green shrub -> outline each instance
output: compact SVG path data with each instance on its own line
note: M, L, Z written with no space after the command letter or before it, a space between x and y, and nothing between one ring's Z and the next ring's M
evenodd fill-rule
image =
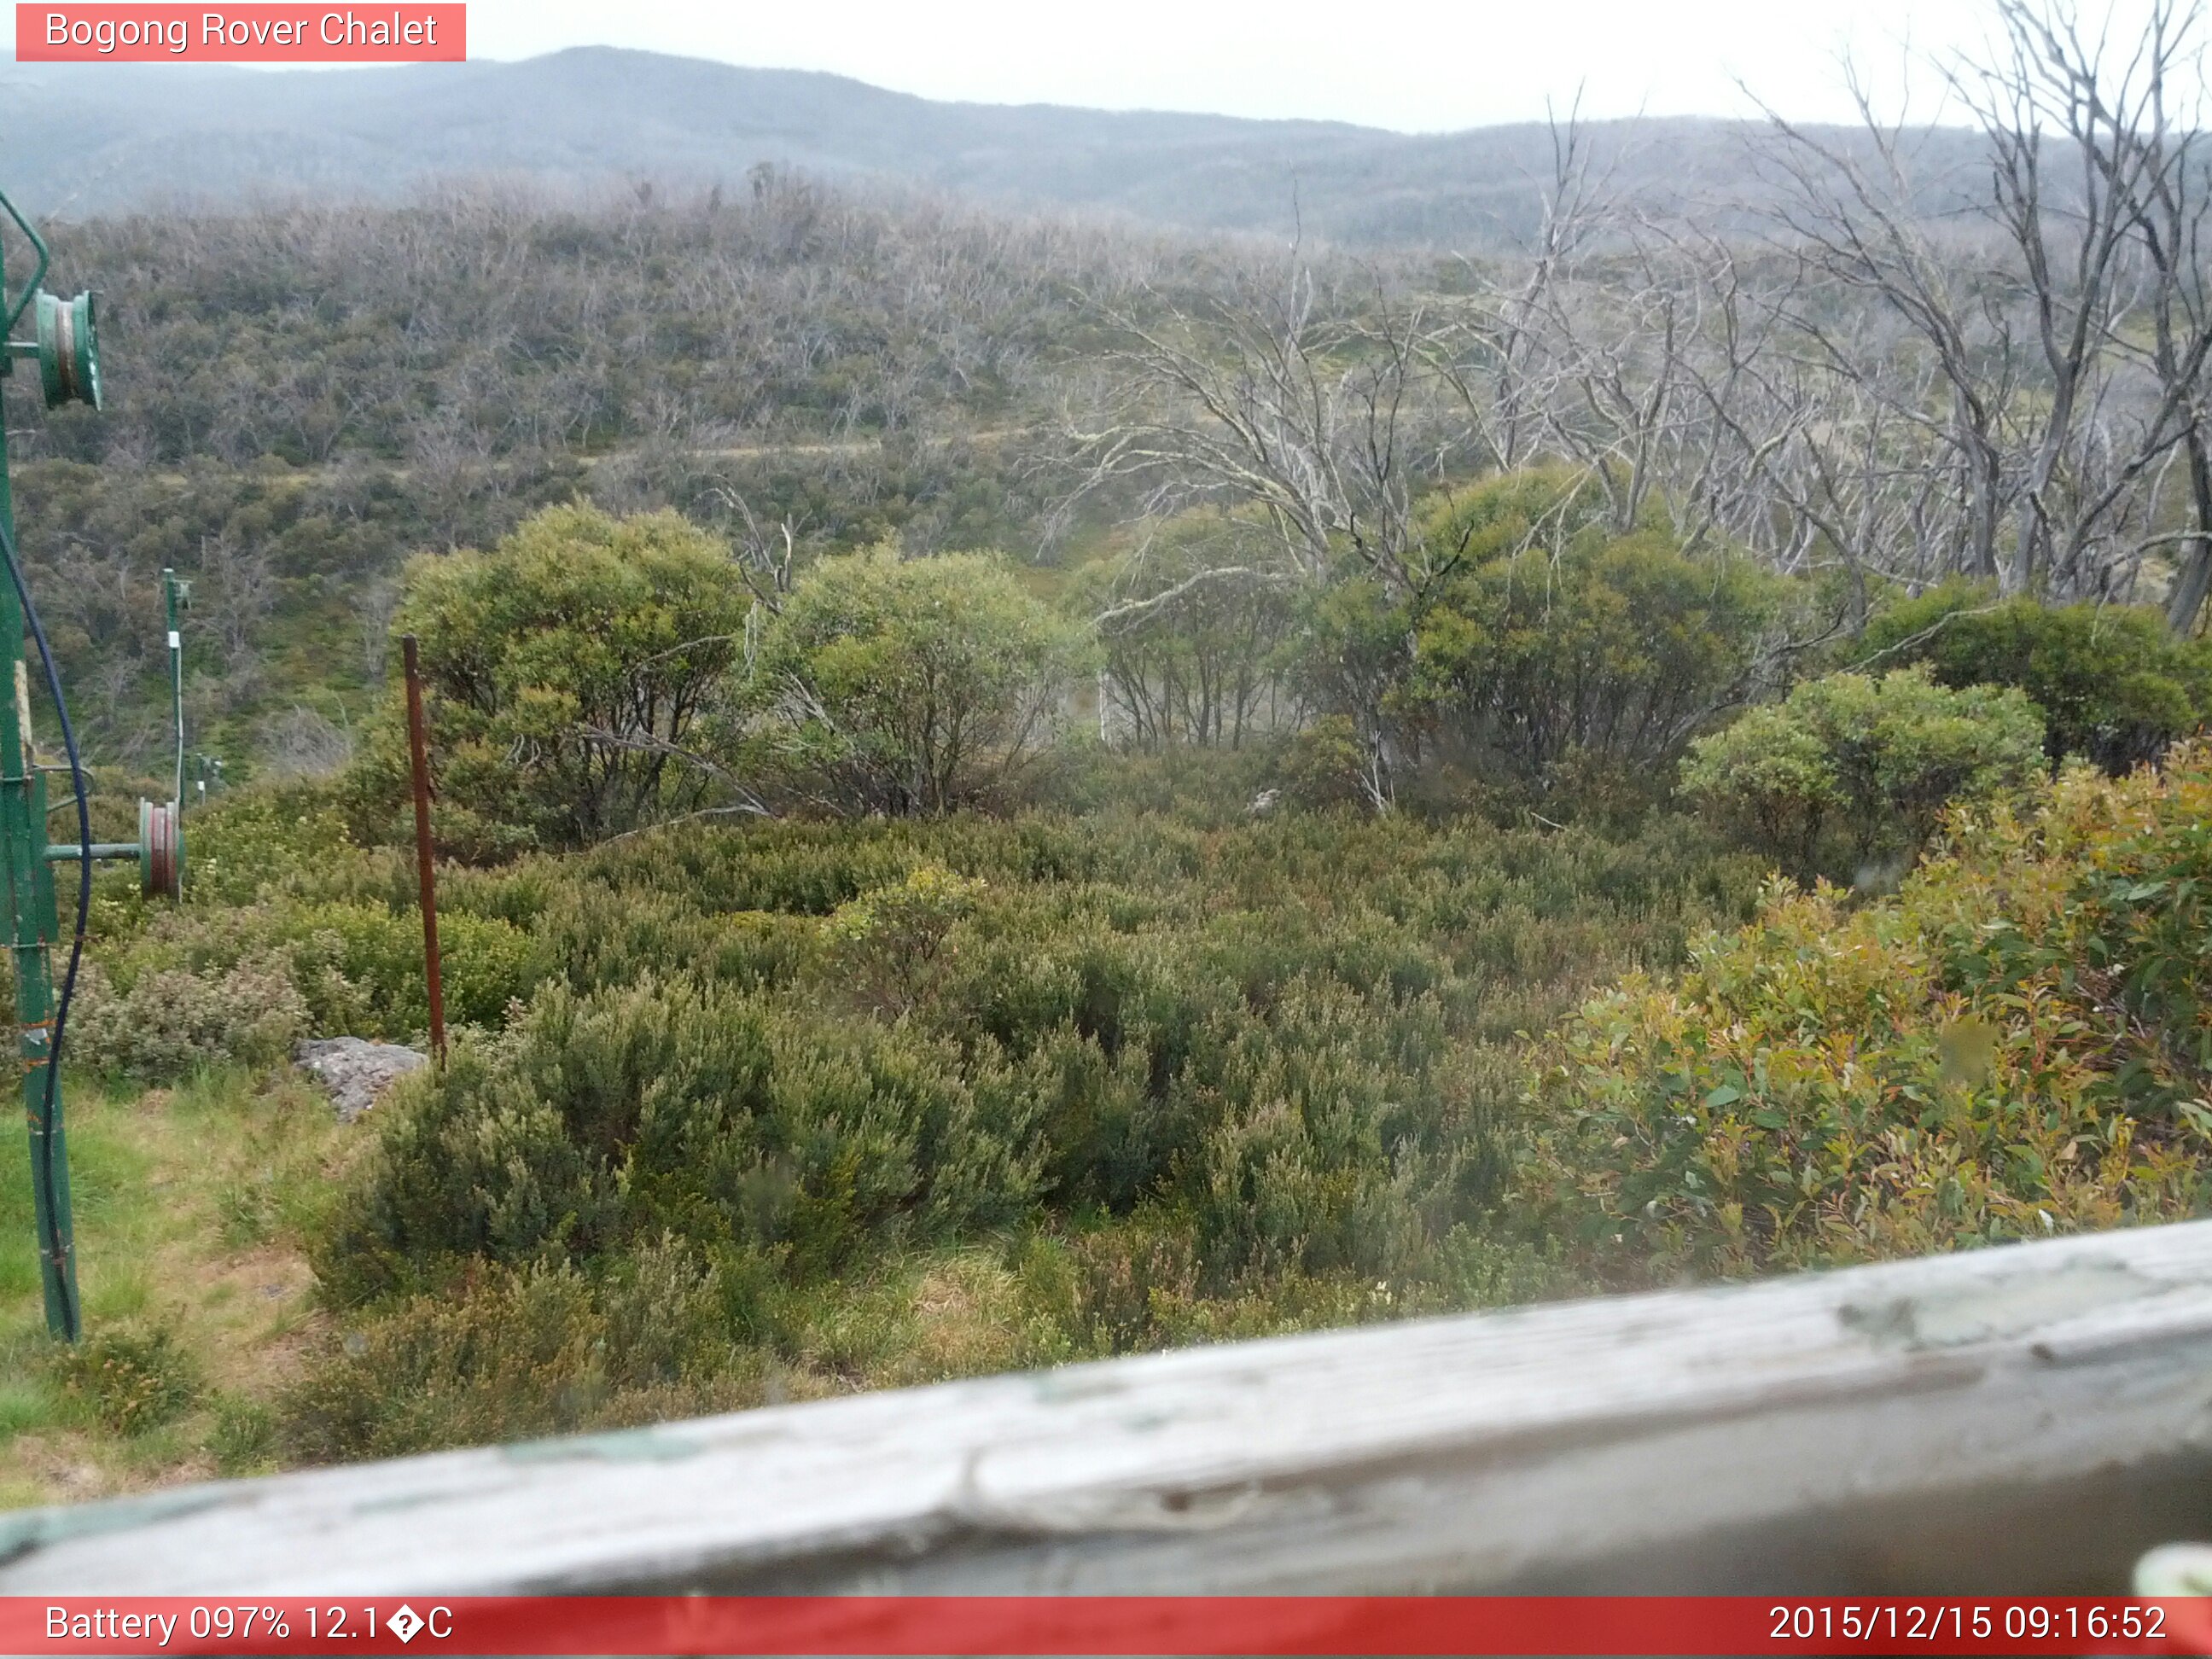
M307 1461L392 1455L436 1447L509 1441L532 1436L622 1425L758 1403L759 1388L735 1363L718 1269L682 1246L665 1241L642 1248L596 1282L567 1264L487 1272L455 1293L408 1297L374 1311L320 1352L281 1402L281 1432L293 1455Z
M1085 572L1077 595L1082 614L1095 617L1101 665L1101 720L1113 723L1125 740L1144 750L1180 744L1214 749L1237 749L1261 731L1262 714L1272 712L1281 675L1277 653L1297 619L1296 597L1289 580L1272 568L1277 558L1266 526L1246 517L1195 513L1170 521L1128 554L1097 563Z
M117 991L95 962L82 965L65 1040L76 1061L99 1072L159 1082L174 1081L201 1067L228 1064L264 1068L283 1061L309 1026L308 1009L281 958L244 959L213 975L168 969L142 974L126 991Z
M1449 555L1438 576L1413 591L1394 591L1367 574L1340 573L1304 599L1292 637L1279 649L1286 679L1315 720L1290 756L1291 797L1308 805L1353 799L1382 811L1399 801L1449 811L1467 803L1470 776L1495 805L1524 805L1540 796L1548 818L1575 816L1586 793L1601 821L1634 822L1663 793L1655 781L1692 737L1781 678L1777 644L1802 605L1802 586L1723 547L1687 550L1660 526L1616 530L1601 483L1584 471L1540 467L1496 477L1425 502L1420 531L1426 546Z
M1164 1331L1173 1327L1178 1308L1194 1298L1198 1291L1198 1259L1194 1238L1171 1218L1155 1212L1138 1215L1121 1224L1083 1235L1075 1240L1071 1251L1074 1276L1072 1322L1087 1351L1122 1354L1162 1346Z
M1227 750L1180 744L1139 752L1109 747L1072 730L1060 744L1053 766L1027 798L1033 806L1079 816L1098 814L1173 819L1193 827L1223 827L1247 817L1256 796L1273 783L1283 742L1273 731L1262 740L1248 740L1241 750Z
M349 1007L322 1009L326 1029L401 1040L428 1030L428 1013L420 915L359 904L331 903L272 913L284 938L309 948L298 955L294 974L335 971L352 995ZM440 953L445 1011L449 1022L490 1024L501 1021L508 1003L526 995L544 974L544 956L527 933L505 921L447 908L440 916Z
M88 969L82 994L84 1053L108 1069L149 1078L173 1076L193 1066L226 1059L255 1066L282 1058L301 1036L346 1034L408 1042L428 1026L421 925L416 915L350 901L305 902L273 895L247 907L166 908L148 915L137 937L106 955L106 967ZM545 975L545 945L505 921L456 909L441 918L441 950L447 1017L453 1022L493 1025Z
M963 1075L956 1053L913 1030L837 1025L722 988L649 979L586 996L549 986L504 1040L459 1047L447 1067L393 1111L374 1170L321 1265L327 1282L355 1297L414 1281L446 1262L477 1255L512 1262L588 1255L666 1229L702 1243L733 1242L779 1252L799 1272L832 1271L860 1251L1009 1219L1024 1208L1036 1182L1033 1110L1001 1068L978 1065Z
M393 629L419 635L428 723L440 795L434 823L441 843L471 858L499 858L531 847L574 847L706 805L722 786L714 770L685 760L739 650L752 599L722 546L671 511L620 520L581 506L550 508L529 520L489 550L418 556L405 568L406 593ZM349 787L366 830L386 833L407 795L404 710L396 686L349 775Z
M1706 922L1747 916L1762 866L1714 850L1686 818L1652 816L1633 838L1283 806L1257 817L1212 793L1188 811L691 823L447 876L450 982L470 1014L442 1073L416 1073L348 1138L368 1139L329 1204L286 1209L283 1165L238 1179L221 1195L222 1225L240 1243L301 1233L337 1325L277 1412L276 1447L249 1421L222 1431L227 1460L369 1455L750 1402L771 1387L807 1392L1494 1302L1565 1283L1566 1268L1498 1233L1522 1040L1622 968L1671 965ZM239 963L269 963L323 1029L399 1035L419 1017L410 869L386 850L337 845L288 864L244 902L134 915L101 944L118 997L173 974L215 986ZM251 860L252 814L240 812L233 851Z
M191 812L186 875L194 904L246 904L270 887L343 861L353 848L343 815L333 791L325 785L296 783L229 793Z
M824 561L799 581L769 628L747 683L757 735L753 753L781 773L809 803L849 813L939 814L1002 792L1049 737L1056 720L1058 691L1073 658L1072 640L994 554L967 553L903 561L888 548Z
M281 1447L279 1422L276 1412L260 1401L227 1395L216 1399L214 1425L208 1437L207 1450L222 1477L236 1478L275 1473Z
M927 992L949 946L946 940L957 923L971 912L985 884L930 863L910 871L902 883L874 889L838 908L829 919L825 930L839 965L878 1007L902 1011Z
M1387 771L1378 764L1378 751L1373 741L1363 738L1354 717L1341 713L1322 715L1296 734L1285 747L1279 767L1282 787L1292 803L1310 809L1348 805L1371 806L1385 796Z
M2013 686L2027 694L2045 715L2046 750L2054 764L2079 755L2116 775L2159 755L2174 740L2197 729L2212 712L2212 641L2175 640L2154 607L2083 605L2050 607L2026 596L2000 601L1985 588L1952 584L1880 611L1851 649L1853 656L1887 664L1925 663L1937 683L1954 688L1985 684Z
M1352 575L1327 583L1304 599L1296 635L1285 647L1290 684L1312 716L1313 739L1294 744L1286 763L1293 796L1311 805L1350 799L1378 812L1394 805L1402 760L1403 701L1413 666L1413 620L1403 599L1369 575Z
M1558 544L1547 538L1474 566L1415 614L1413 667L1401 699L1407 715L1447 750L1527 781L1546 781L1574 756L1631 767L1661 767L1717 714L1760 690L1772 671L1761 649L1784 609L1788 586L1747 558L1685 552L1656 531L1612 537L1592 528Z
M54 1364L64 1393L81 1402L106 1426L119 1433L136 1434L165 1425L183 1413L199 1396L203 1384L198 1366L165 1326L124 1324L93 1330L78 1344L61 1352Z
M1798 873L1849 872L1879 858L1909 857L1918 851L1950 801L1980 801L2020 787L2039 769L2042 721L2017 690L1979 686L1951 691L1915 668L1873 678L1844 672L1800 683L1782 702L1749 710L1728 728L1697 740L1680 770L1680 787L1708 817Z
M1537 1216L1577 1238L1597 1268L1620 1283L1806 1267L2188 1216L2212 1200L2212 752L2178 750L2163 777L2144 771L2118 782L2071 768L2027 815L2002 805L1955 816L1951 850L1922 866L1896 896L1846 915L1833 893L1778 889L1756 926L1699 943L1690 970L1670 987L1637 978L1589 1003L1565 1030L1542 1091L1541 1150L1522 1197Z
M1419 529L1428 545L1457 550L1465 562L1475 565L1515 556L1531 546L1556 547L1585 534L1606 532L1612 512L1601 480L1584 468L1555 464L1527 466L1435 495L1425 503Z

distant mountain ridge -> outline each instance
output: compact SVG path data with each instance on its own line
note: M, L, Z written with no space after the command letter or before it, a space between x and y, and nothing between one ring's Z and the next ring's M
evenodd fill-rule
M207 65L0 64L0 183L31 210L82 216L164 205L225 205L273 197L389 199L436 177L495 174L583 186L647 179L675 185L735 184L762 161L823 174L900 179L994 203L1101 210L1193 229L1312 233L1345 244L1488 246L1526 232L1534 217L1534 179L1550 167L1550 134L1532 123L1419 137L1338 123L933 101L825 73L758 68L596 46L521 61L270 73ZM1741 183L1747 173L1744 123L1672 118L1602 123L1590 131L1601 157L1618 160L1627 191L1653 207L1682 206Z

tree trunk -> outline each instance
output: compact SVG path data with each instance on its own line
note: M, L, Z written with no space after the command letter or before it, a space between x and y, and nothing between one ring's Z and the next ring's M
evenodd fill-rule
M2212 584L2212 455L2208 455L2205 436L2201 428L2192 426L2185 439L2197 535L2193 541L2184 544L2185 551L2178 564L2166 611L2169 631L2184 638L2194 631Z

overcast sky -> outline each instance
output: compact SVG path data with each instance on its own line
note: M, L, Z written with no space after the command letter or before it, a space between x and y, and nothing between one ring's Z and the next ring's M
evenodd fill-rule
M1564 104L1582 87L1586 113L1747 113L1737 79L1797 119L1847 118L1835 54L1848 46L1884 84L1894 83L1905 46L1941 51L1980 40L1988 11L1978 0L1096 0L1073 5L1042 0L470 0L471 57L514 59L582 43L617 45L754 65L829 70L933 98L1334 118L1407 131L1439 131L1541 117L1547 97Z

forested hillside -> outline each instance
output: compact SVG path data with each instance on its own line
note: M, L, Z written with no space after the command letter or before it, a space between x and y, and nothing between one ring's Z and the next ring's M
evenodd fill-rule
M1956 210L1931 216L1923 157L1895 133L1762 132L1759 179L1719 214L1663 212L1574 126L1551 133L1510 241L1467 253L1348 252L1020 215L766 167L726 186L452 189L391 203L94 219L68 228L57 283L103 289L112 407L41 416L9 389L24 546L113 814L164 751L158 570L191 576L189 713L228 783L190 812L187 902L161 908L104 875L72 1034L88 1343L58 1359L42 1346L22 1176L0 1170L5 1491L28 1498L573 1428L1267 1331L1954 1248L2201 1213L2212 1190L2207 717L2212 717L2212 317L2200 124L2064 35L2001 4L2016 52L1954 82L1984 164ZM303 1037L424 1038L404 732L391 665L399 635L420 642L453 1053L344 1126L283 1066ZM2180 64L2196 23L2165 15L2149 60Z
M192 575L195 723L248 766L267 749L260 720L301 708L343 726L380 674L385 628L405 555L495 538L532 508L586 491L610 507L672 505L726 533L779 543L785 524L804 555L903 533L916 549L1000 544L1040 549L1050 483L1033 475L1054 374L1091 331L1073 295L1124 289L1166 258L1164 245L1094 229L1002 220L945 206L854 202L805 181L763 178L737 202L640 203L567 213L533 199L469 195L404 210L293 211L252 218L95 222L67 239L58 279L103 289L115 392L106 414L20 415L33 428L18 446L26 544L52 568L57 641L80 679L101 689L88 711L107 751L137 758L160 739L158 619L147 577L167 563Z

